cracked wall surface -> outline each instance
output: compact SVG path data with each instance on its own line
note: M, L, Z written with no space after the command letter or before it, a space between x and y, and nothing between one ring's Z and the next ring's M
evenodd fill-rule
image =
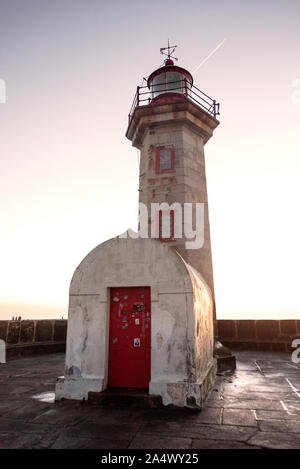
M181 405L200 403L202 398L200 388L197 396L192 400L193 393L187 392L186 383L198 384L204 382L209 371L213 366L213 322L211 293L200 274L187 264L178 253L159 241L147 239L120 238L116 237L98 246L86 257L75 271L70 288L70 295L65 378L60 379L57 388L57 397L86 398L88 390L101 391L106 388L107 380L109 309L109 289L113 287L149 286L151 290L151 312L152 316L151 335L151 373L150 392L161 394L168 387L169 396L164 402L171 400ZM177 394L181 387L183 390L180 399Z

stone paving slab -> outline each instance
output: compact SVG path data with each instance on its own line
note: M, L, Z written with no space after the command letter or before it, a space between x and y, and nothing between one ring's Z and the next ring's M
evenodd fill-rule
M261 398L257 399L245 399L241 400L237 398L232 398L228 397L218 401L209 399L206 404L206 407L211 407L213 408L218 407L226 409L227 408L237 409L262 410L282 411L283 409L282 405L279 400L274 400L266 399L262 396Z
M299 413L300 412L294 412L289 410L285 411L282 409L278 411L268 410L258 410L256 411L256 415L258 420L273 420L273 419L282 421L287 420L295 420L299 419L300 422ZM288 404L287 408L288 410L290 406Z
M295 433L299 435L300 435L300 421L294 420L277 420L273 419L268 421L264 420L260 420L258 421L259 429L263 432L276 432Z
M0 448L107 449L218 449L300 448L300 366L292 363L290 354L262 352L238 352L237 357L237 370L233 373L224 373L217 378L205 407L201 412L184 409L165 408L161 409L145 409L96 407L76 401L54 401L54 393L56 378L64 373L64 354L57 354L12 360L4 365L0 364Z
M262 449L258 446L253 445L249 445L246 443L238 441L229 441L217 440L211 439L213 440L203 439L193 439L192 442L191 448L194 449Z
M224 409L222 419L222 423L226 425L252 426L256 428L257 426L257 420L256 415L254 410L250 409Z
M13 433L0 433L0 449L22 449L35 448L46 449L50 447L55 441L58 435L50 435L45 436L44 434L24 434L19 432L17 433Z
M101 439L105 438L111 440L125 438L131 441L138 431L141 425L140 422L136 422L128 423L129 422L120 423L115 420L109 422L102 422L101 420L98 422L86 420L71 428L70 427L65 430L64 435L71 437L86 437L92 439Z
M263 448L274 449L300 449L300 435L292 435L288 433L278 432L258 432L255 436L250 439L248 443L251 445L255 445Z
M59 436L50 448L55 449L127 449L131 441L127 439L121 440L115 438L111 439L84 438L72 437Z
M128 449L187 449L191 448L192 440L191 438L166 437L150 436L146 435L140 434L133 439Z
M180 437L197 439L201 438L210 439L246 441L257 432L257 428L234 425L216 425L194 424L186 423L184 426L182 423L174 422L152 421L141 427L140 432L149 435L153 434L156 435L158 434L167 436L170 435L176 435Z

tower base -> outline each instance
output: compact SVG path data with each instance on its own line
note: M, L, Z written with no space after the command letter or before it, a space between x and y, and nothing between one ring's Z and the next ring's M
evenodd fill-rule
M103 380L99 379L88 379L78 378L68 379L61 377L57 379L56 390L56 400L65 399L69 399L88 400L89 403L96 405L114 406L119 407L123 403L126 408L128 404L142 408L151 408L168 406L177 407L182 407L201 410L204 406L205 402L214 383L217 370L217 360L213 359L205 375L197 382L170 382L150 381L149 392L137 390L115 390L111 389L107 390L103 390Z
M217 362L214 358L205 375L199 381L194 383L186 382L178 382L172 383L168 382L155 382L151 381L149 391L150 395L157 395L161 396L163 405L166 406L170 405L177 407L182 407L194 409L202 409L214 383L217 370Z

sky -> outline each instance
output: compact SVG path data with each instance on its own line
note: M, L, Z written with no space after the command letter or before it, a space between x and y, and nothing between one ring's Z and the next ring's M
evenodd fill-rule
M128 114L137 85L163 62L159 50L169 40L177 45L178 64L193 72L195 85L220 103L220 124L205 149L217 312L218 318L300 318L299 272L300 258L299 184L300 150L300 66L299 57L300 35L300 1L284 1L185 0L146 1L140 0L0 0L0 319L8 319L16 315L26 318L48 318L67 317L69 284L74 270L89 251L102 242L125 231L129 227L136 228L138 193L138 152L125 137ZM197 69L200 63L221 43L215 53ZM3 85L7 88L4 102Z

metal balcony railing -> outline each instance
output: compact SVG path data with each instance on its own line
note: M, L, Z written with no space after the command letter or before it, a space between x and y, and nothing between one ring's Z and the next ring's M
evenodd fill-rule
M202 109L215 118L220 114L219 109L219 104L195 86L190 84L190 82L186 79L179 80L160 84L151 84L151 89L149 90L148 86L138 86L134 98L128 117L130 122L136 107L147 105L155 104L160 95L168 93L175 93L182 96L186 99L190 100L202 108Z

